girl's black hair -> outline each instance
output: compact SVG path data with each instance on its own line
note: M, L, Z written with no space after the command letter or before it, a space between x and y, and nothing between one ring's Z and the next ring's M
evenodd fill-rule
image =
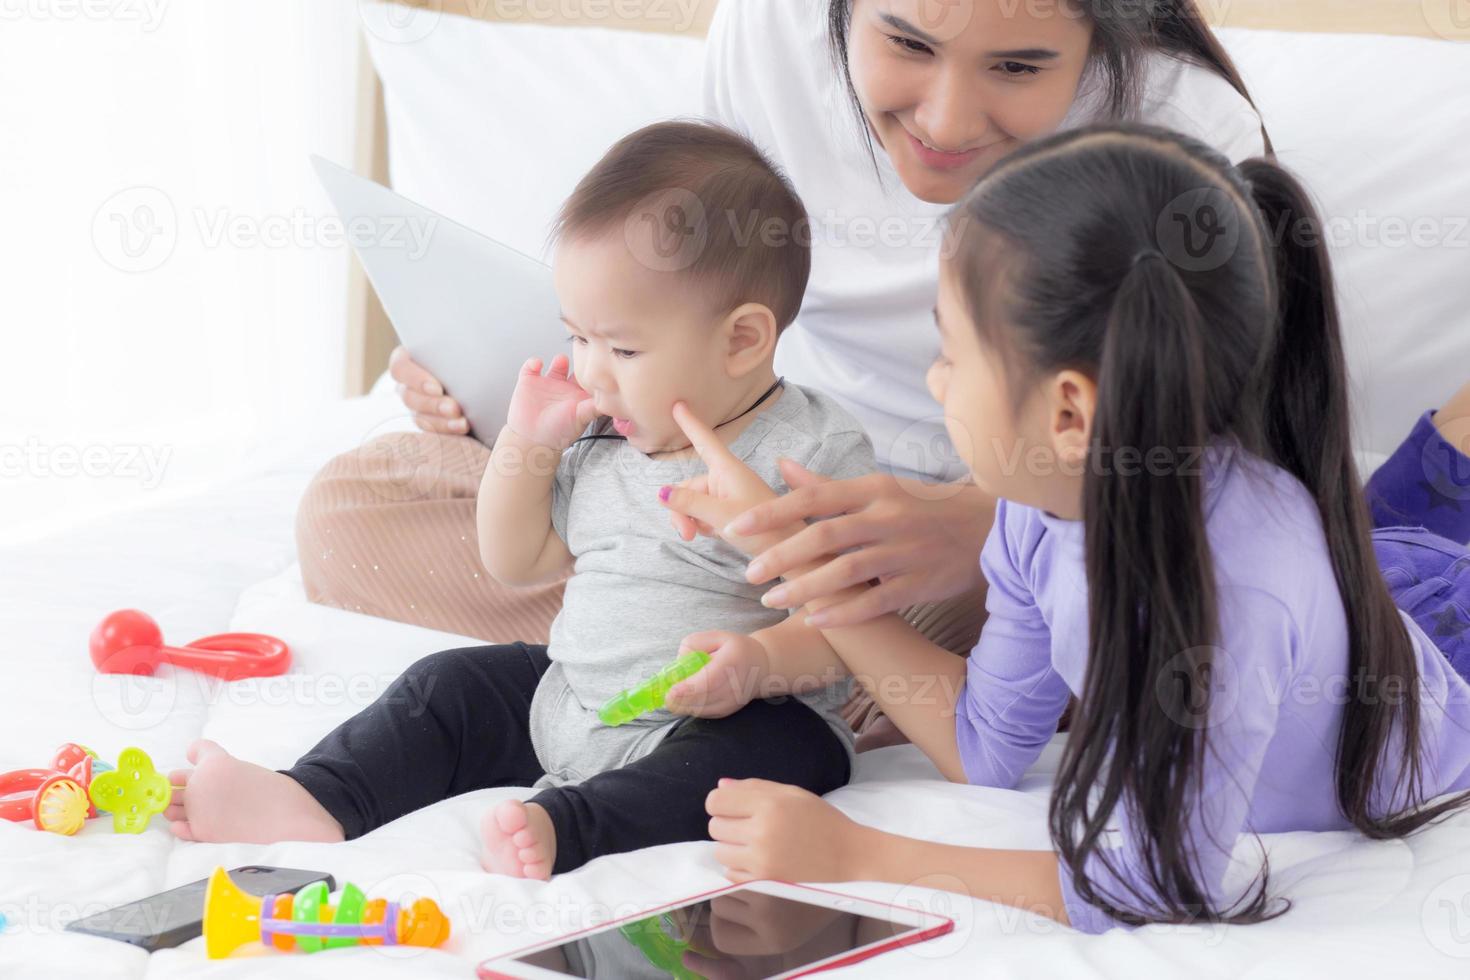
M1142 92L1142 64L1146 53L1153 49L1210 69L1222 77L1254 107L1254 103L1236 66L1192 0L1074 0L1094 25L1089 67L1105 87L1108 119L1122 121L1135 120ZM872 152L871 133L853 82L849 57L849 38L854 0L828 0L827 22L829 46L834 65L843 77L848 94ZM1263 125L1262 133L1268 155L1272 152L1272 142Z
M1238 167L1201 142L1151 126L1125 125L1082 128L1031 143L998 165L951 214L949 263L983 343L1003 359L1015 402L1029 375L1075 368L1095 377L1098 390L1089 461L1115 459L1118 450L1170 452L1221 445L1273 462L1297 478L1316 503L1349 628L1348 691L1336 754L1337 803L1350 824L1374 838L1402 837L1466 802L1464 795L1423 807L1417 652L1374 559L1368 511L1351 447L1348 386L1333 283L1321 223L1303 187L1273 160L1253 159ZM1052 839L1082 898L1121 922L1261 921L1286 911L1267 900L1265 868L1248 894L1229 908L1215 908L1185 830L1198 804L1209 725L1185 723L1208 715L1212 650L1219 637L1219 605L1203 505L1207 472L1177 455L1178 469L1090 465L1084 479L1085 558L1089 593L1088 669L1049 809ZM1095 855L1113 870L1101 836L1120 803L1143 870L1143 888L1117 895L1089 878L1084 865Z

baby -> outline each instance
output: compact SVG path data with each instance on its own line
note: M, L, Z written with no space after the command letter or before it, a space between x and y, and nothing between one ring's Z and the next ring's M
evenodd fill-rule
M851 685L811 677L792 687L750 663L722 665L747 692L723 709L670 703L698 718L662 710L617 728L601 725L596 711L605 701L671 662L689 633L713 623L757 638L803 628L760 602L763 589L746 582L744 554L724 542L672 527L660 498L704 471L684 429L723 443L771 487L786 489L777 461L787 457L832 480L860 476L875 468L872 446L856 421L828 397L779 380L773 367L777 338L799 310L811 264L804 208L788 184L750 143L728 130L696 123L664 123L638 131L616 144L573 191L556 222L555 280L572 354L525 364L483 481L477 511L481 555L489 572L507 585L547 581L574 569L547 647L513 644L446 651L419 660L374 703L333 731L289 770L277 772L235 758L210 741L195 742L169 814L175 834L199 841L347 840L446 797L485 787L535 784L537 795L492 807L482 820L483 864L492 871L540 879L575 868L595 857L670 842L709 839L704 802L721 777L769 779L824 794L847 782L853 761L851 731L839 714Z

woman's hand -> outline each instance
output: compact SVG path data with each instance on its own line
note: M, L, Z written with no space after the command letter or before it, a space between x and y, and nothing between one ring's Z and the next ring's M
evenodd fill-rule
M715 718L727 717L756 698L769 671L769 656L764 646L752 636L725 631L708 631L688 635L681 643L679 655L692 650L703 650L711 656L710 662L696 674L671 688L665 699L665 707L676 714Z
M673 417L709 471L673 487L660 489L659 498L674 514L674 523L686 540L692 539L695 531L711 535L738 515L759 504L777 499L777 494L723 443L715 432L692 414L683 402L673 407ZM772 525L759 535L720 535L729 543L751 555L758 554L795 531L796 527L779 527Z
M389 362L389 374L397 383L397 390L401 399L413 414L415 424L424 431L446 434L468 434L469 426L460 405L454 398L446 396L443 386L434 376L412 359L405 348L400 345L393 350Z
M868 831L816 795L797 787L756 779L722 779L706 799L710 835L716 842L715 856L731 881L742 882L766 878L789 881L829 881L864 880L863 840Z
M726 534L755 537L773 528L789 528L810 518L834 516L806 526L760 555L747 569L747 579L755 585L797 573L767 594L765 602L773 608L796 608L814 600L834 597L851 587L876 580L878 584L821 609L822 628L849 626L920 603L940 601L981 585L979 555L994 518L994 500L974 486L932 485L879 473L843 481L832 481L811 473L792 460L781 461L782 475L792 490L777 500L756 506L723 529Z
M597 415L593 397L569 376L570 364L566 355L555 355L547 373L542 375L543 361L539 358L531 358L522 367L508 412L507 426L519 437L532 443L562 451L575 440Z

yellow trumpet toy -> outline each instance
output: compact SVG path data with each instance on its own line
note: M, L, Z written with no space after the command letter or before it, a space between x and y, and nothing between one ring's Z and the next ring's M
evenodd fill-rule
M437 947L450 937L450 924L433 899L418 898L407 908L381 898L367 900L361 890L351 883L344 884L335 904L330 904L326 883L318 881L292 894L257 896L245 892L232 881L222 866L212 873L206 889L203 924L207 956L213 959L228 957L240 945L257 940L278 950L309 952L359 945L402 945Z

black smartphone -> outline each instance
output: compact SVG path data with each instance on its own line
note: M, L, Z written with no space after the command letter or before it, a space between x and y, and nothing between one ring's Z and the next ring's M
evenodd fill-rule
M150 951L177 946L201 935L203 908L207 879L197 881L68 923L64 930L99 936L128 943ZM292 892L318 881L325 881L329 891L335 889L335 881L329 873L263 866L245 866L228 872L232 880L244 890L259 896Z

